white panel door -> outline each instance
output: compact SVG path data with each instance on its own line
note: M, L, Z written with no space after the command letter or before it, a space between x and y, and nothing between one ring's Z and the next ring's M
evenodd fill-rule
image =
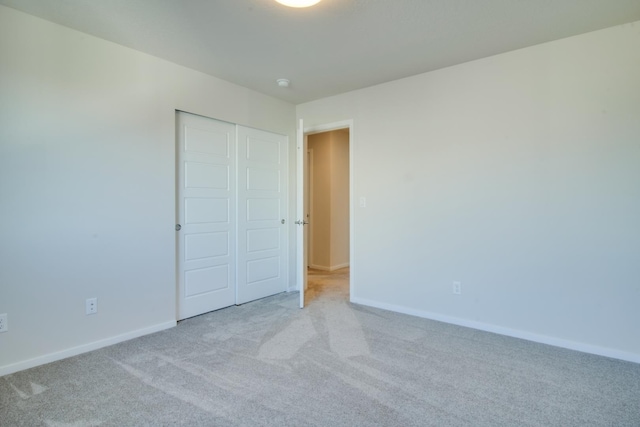
M177 264L178 286L178 320L226 307L235 304L236 251L235 125L195 115L179 112L177 118L177 216L181 229L177 231L178 260Z
M288 290L287 289L287 226L286 220L287 204L287 137L260 130L238 126L238 245L237 297L236 304L240 304Z
M299 298L299 304L300 308L304 308L305 300L305 293L307 286L307 252L305 247L307 234L305 234L305 225L307 224L305 212L305 197L309 197L305 190L305 185L306 161L307 145L304 133L304 124L303 119L300 119L298 124L296 145L297 149L297 201L296 212L297 216L296 225L296 240L297 244L296 255L296 282L300 293Z

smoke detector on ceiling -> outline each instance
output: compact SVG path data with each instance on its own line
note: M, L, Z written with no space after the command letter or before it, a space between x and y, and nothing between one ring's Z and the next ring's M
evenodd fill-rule
M281 78L276 80L278 86L285 88L289 87L291 81L285 78Z

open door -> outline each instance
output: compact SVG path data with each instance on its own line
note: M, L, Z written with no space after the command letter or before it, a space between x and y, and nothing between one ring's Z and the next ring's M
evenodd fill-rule
M307 272L305 256L305 251L304 226L308 223L305 219L304 186L304 180L306 164L306 149L304 137L304 130L303 121L301 118L298 123L297 134L297 189L296 224L297 228L296 233L297 242L296 247L296 263L297 269L296 280L298 288L300 292L300 308L304 308L304 296L307 285Z

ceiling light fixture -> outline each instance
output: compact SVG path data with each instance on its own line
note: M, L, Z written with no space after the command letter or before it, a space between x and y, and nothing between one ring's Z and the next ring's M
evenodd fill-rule
M310 7L320 2L322 0L276 0L277 2L286 6L298 8Z

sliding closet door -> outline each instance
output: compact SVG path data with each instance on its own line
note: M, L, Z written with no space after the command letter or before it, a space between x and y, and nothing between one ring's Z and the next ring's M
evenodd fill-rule
M285 223L287 202L287 137L259 130L238 126L238 211L238 247L237 296L236 305L285 291L287 287L287 224Z
M236 136L235 125L181 112L177 116L177 214L178 222L176 226L178 254L177 270L178 280L178 320L193 316L235 304L236 294L236 233L235 140Z

